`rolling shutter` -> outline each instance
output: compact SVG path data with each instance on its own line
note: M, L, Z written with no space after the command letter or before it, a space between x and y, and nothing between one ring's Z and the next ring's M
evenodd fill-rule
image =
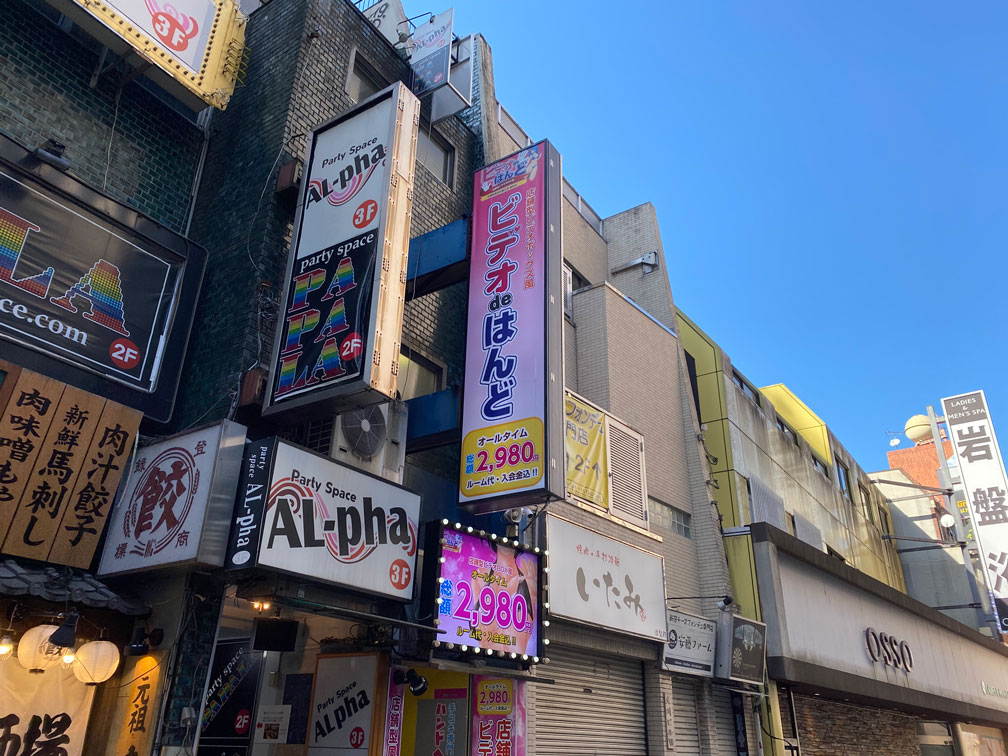
M640 661L624 659L593 652L550 646L550 664L543 669L543 675L556 680L554 685L539 685L535 691L534 734L535 756L646 756L645 706L642 665Z
M674 697L674 723L675 745L674 751L677 756L699 756L700 750L696 703L694 683L690 680L680 677L673 677L672 682Z

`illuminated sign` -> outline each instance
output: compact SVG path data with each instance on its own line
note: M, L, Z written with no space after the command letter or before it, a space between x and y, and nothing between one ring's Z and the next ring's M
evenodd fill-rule
M440 550L432 549L433 554L440 554L437 573L437 585L432 593L439 629L446 632L438 640L469 648L488 650L523 657L523 661L539 654L541 630L539 555L498 539L494 539L447 526L441 526Z
M420 102L398 82L314 132L308 146L295 236L288 262L284 298L264 414L313 406L325 401L333 409L395 397L405 292L405 276L412 202L412 186Z
M544 141L480 170L475 175L460 479L460 504L480 513L510 507L521 501L537 501L565 495L565 480L559 465L563 442L561 418L563 394L559 156L549 143Z
M225 564L228 569L259 566L403 600L412 599L421 497L398 485L286 443L271 439L249 445L246 451Z
M0 337L14 344L3 356L94 393L110 395L158 420L169 419L205 261L205 251L61 173L50 172L51 185L13 165L28 154L22 147L0 135L0 279ZM104 212L116 212L116 222Z

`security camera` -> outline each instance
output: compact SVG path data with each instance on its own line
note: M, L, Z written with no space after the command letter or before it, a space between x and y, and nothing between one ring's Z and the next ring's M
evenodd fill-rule
M719 610L723 611L727 611L729 607L733 604L733 597L730 595L726 595L718 601L716 605Z
M410 692L415 696L420 696L424 694L428 688L428 680L414 669L412 668L404 671L400 669L395 670L393 677L393 681L399 685L407 684Z

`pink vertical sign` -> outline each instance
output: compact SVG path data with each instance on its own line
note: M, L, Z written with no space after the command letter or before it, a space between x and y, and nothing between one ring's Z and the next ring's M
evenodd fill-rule
M388 690L383 752L384 756L401 756L401 743L405 697L405 685L397 684L394 679L395 667L391 667L389 671Z
M525 682L508 678L495 678L475 675L473 679L471 756L525 756L527 748Z
M475 173L466 361L460 479L460 503L544 488L547 456L545 441L547 376L545 351L547 310L546 241L546 142L539 143L495 163Z

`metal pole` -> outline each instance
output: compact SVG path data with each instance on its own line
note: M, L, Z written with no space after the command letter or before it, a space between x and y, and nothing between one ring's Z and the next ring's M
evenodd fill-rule
M950 493L941 492L947 510L958 515L962 538L959 543L962 553L964 567L973 600L976 605L978 628L989 623L996 639L1002 639L996 613L989 615L984 611L982 599L977 583L972 561L965 541L967 530L962 513L956 505L953 509ZM944 448L938 427L938 420L932 405L927 405L927 413L933 439L943 478L943 484L952 489L952 479L944 452ZM985 587L989 596L993 596L988 581L986 569L981 564ZM994 611L993 597L990 602ZM974 524L974 533L978 532Z

